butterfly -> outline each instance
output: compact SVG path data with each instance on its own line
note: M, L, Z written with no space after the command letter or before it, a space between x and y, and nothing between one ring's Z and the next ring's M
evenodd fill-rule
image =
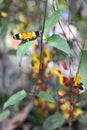
M27 32L20 33L13 35L13 39L18 40L22 40L23 41L30 40L28 41L34 40L41 36L41 32L40 31L37 31L33 32L29 32L25 33Z

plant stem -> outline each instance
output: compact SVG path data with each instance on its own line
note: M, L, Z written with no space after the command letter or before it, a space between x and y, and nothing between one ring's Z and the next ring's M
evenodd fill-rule
M47 0L45 2L44 17L43 20L43 25L41 34L41 38L40 51L40 58L39 71L39 75L40 77L41 68L43 57L43 36L45 24L46 17L47 7Z

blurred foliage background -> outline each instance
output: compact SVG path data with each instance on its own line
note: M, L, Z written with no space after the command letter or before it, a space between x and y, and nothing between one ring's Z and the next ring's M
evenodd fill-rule
M21 41L19 40L14 40L13 37L14 34L24 32L42 30L44 14L45 12L45 0L0 0L0 111L2 112L4 102L12 95L18 91L23 89L27 91L29 96L19 103L13 106L10 106L9 109L11 111L10 115L7 110L5 114L10 116L0 123L0 130L47 130L66 130L70 129L71 130L68 124L69 117L69 113L71 113L71 107L69 110L69 102L67 102L67 96L66 92L68 88L63 86L63 84L59 83L59 79L55 76L61 77L60 72L61 72L63 76L68 78L70 75L70 70L72 71L72 76L74 77L78 69L79 64L78 60L84 45L84 50L87 51L87 45L83 44L87 42L87 0L69 0L71 1L63 0L47 0L47 5L46 20L51 16L55 9L60 11L60 15L61 17L60 22L56 23L49 33L49 37L53 34L62 35L69 43L73 57L71 58L69 59L67 55L62 51L58 49L48 45L46 41L44 43L44 49L43 51L44 55L43 72L40 78L37 77L38 71L38 62L40 62L40 39L37 39L34 45L31 46L25 56L23 57L21 67L19 67L17 58L16 53L17 48ZM74 95L74 99L76 104L74 111L73 109L74 115L72 127L72 130L86 130L87 124L87 103L86 98L87 93L86 90L84 94L78 95ZM35 98L32 94L35 87L38 93L42 90L47 92L51 91L52 96L61 99L60 97L63 96L62 100L59 100L59 104L53 104L38 98L35 94ZM85 76L84 82L86 88L87 85L86 77L87 66L87 62L86 60L87 56L85 51L82 60L82 64L81 73L84 78ZM53 67L59 71L50 70L49 67ZM69 63L70 59L73 61L69 69ZM69 31L72 30L73 34ZM61 112L63 114L57 114ZM82 73L83 69L85 71ZM51 117L52 113L54 115ZM63 36L66 34L66 37ZM54 86L59 86L57 87Z

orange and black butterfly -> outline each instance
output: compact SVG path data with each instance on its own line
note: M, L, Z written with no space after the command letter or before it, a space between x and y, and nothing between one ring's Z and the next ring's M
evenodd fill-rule
M36 32L32 32L24 33L26 32L20 33L13 35L13 38L16 40L24 40L22 41L30 40L28 41L34 40L41 36L41 32L39 31L34 31Z

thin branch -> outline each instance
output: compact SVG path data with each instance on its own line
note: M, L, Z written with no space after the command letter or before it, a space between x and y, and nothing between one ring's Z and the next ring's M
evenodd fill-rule
M66 33L63 28L61 23L60 22L59 20L59 24L62 31L68 43L68 40L66 34ZM72 31L67 23L66 24L69 30L73 36L76 42L78 42L76 39ZM56 10L55 8L59 9L58 8L58 4L57 3L56 8L54 4L57 2L53 0L53 9ZM76 55L77 56L78 56L74 49L73 50ZM63 19L65 21L62 15L61 16ZM78 45L80 49L81 50L80 46ZM78 43L78 44L79 44L80 43Z
M73 36L75 41L76 41L78 46L81 52L82 48L80 46L79 42L73 33L71 29L67 23L66 24L69 29L69 30Z

